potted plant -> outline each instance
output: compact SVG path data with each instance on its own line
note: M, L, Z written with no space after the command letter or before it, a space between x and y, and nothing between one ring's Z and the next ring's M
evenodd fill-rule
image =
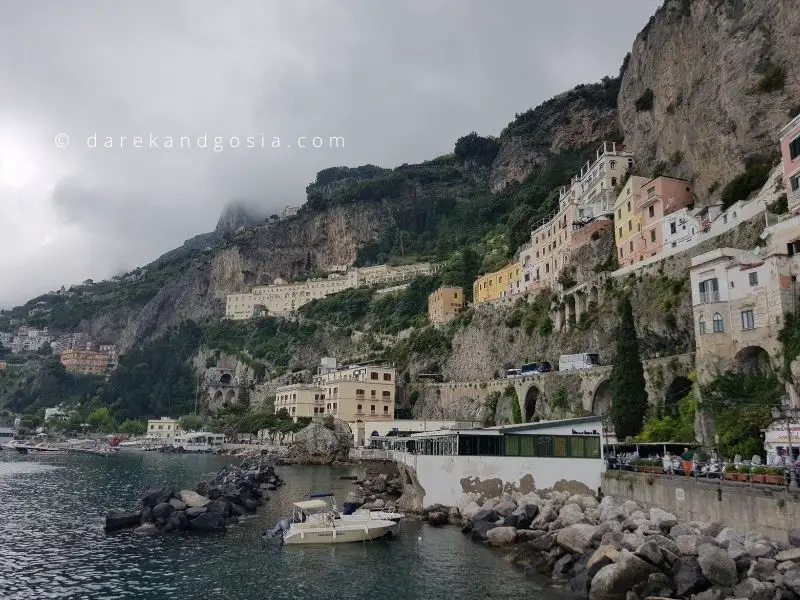
M736 471L737 475L735 479L738 481L748 481L749 477L749 467L745 465L741 465L738 467L736 467Z
M755 483L764 483L764 476L766 475L767 471L766 467L761 466L757 466L752 468L751 473L751 481Z
M738 471L736 466L732 462L724 465L725 477L726 480L736 481L738 478Z
M766 473L764 477L764 483L768 484L777 485L781 485L785 483L785 474L784 469L776 467L771 467L766 469Z

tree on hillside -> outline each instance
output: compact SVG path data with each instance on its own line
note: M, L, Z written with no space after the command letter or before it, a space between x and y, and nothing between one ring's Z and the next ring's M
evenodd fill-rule
M116 422L107 407L103 407L93 410L88 416L86 422L94 429L103 433L110 433L114 431L116 427Z
M134 435L142 435L146 433L147 429L147 424L141 420L127 419L121 423L119 427L119 432Z
M636 435L640 432L648 405L643 366L639 354L639 349L630 300L626 295L620 302L618 313L620 319L615 332L616 346L616 357L609 383L612 400L611 416L618 439Z

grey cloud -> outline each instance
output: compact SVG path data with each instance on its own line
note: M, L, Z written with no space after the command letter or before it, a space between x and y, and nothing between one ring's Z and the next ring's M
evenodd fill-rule
M0 4L0 159L15 151L20 131L34 148L31 158L53 189L32 191L25 196L32 216L17 213L0 225L15 230L0 236L0 256L15 255L15 260L0 259L0 306L7 306L50 287L87 277L102 278L117 269L147 262L194 234L212 229L224 204L232 198L246 198L268 212L303 201L305 187L318 170L332 165L373 163L389 166L428 159L451 150L456 138L472 130L495 135L515 115L565 89L616 72L635 35L660 2L564 0L558 2L431 0L388 2L357 0L232 1L188 0L123 2L45 0ZM300 136L344 136L345 149L203 151L127 149L123 151L85 148L87 135L145 136L151 131L161 135L280 135L285 145ZM70 147L58 151L52 143L58 131L71 134ZM72 244L59 240L42 245L37 238L54 238L68 230ZM0 212L12 206L5 200L0 179ZM2 135L9 128L16 133L13 140Z

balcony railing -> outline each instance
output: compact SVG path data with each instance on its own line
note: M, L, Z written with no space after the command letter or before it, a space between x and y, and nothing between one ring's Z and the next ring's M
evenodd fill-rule
M700 292L700 297L701 303L710 303L719 302L719 290L712 290L710 291Z
M639 199L636 203L636 207L641 209L646 207L654 203L662 198L661 194L656 193L651 195L642 194Z

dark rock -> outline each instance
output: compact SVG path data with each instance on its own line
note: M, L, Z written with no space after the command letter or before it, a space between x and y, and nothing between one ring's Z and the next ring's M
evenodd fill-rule
M172 488L162 485L154 485L146 489L143 494L141 499L143 506L153 507L159 504L168 502L173 493Z
M185 510L186 509L186 505L183 501L178 498L173 497L169 499L169 504L173 506L173 508L177 511Z
M588 574L587 567L588 557L582 555L574 561L568 573L570 583L569 587L573 598L586 600L588 598L590 581Z
M462 535L463 534L468 534L471 532L473 525L471 521L467 520L466 520L461 528Z
M442 526L448 524L449 516L447 512L439 511L435 511L428 514L428 521L431 525L438 526Z
M529 529L530 525L532 521L530 518L525 515L518 515L516 518L516 529Z
M516 515L510 514L504 517L504 523L506 526L510 526L515 528L519 528L518 525L518 518Z
M223 519L223 522L225 526L227 526L238 523L240 518L234 515Z
M152 514L152 518L158 522L163 522L167 521L175 510L171 504L167 502L163 502L153 507Z
M480 521L497 521L499 517L495 511L487 509L481 509L473 515L472 519L473 523Z
M105 531L114 531L136 527L142 523L142 512L140 511L135 512L125 511L115 511L110 513L106 516Z
M189 521L185 511L176 511L170 518L168 522L172 524L176 530L184 530L188 529L188 525Z
M535 504L526 504L524 508L526 517L532 521L536 518L539 513L539 506Z
M558 580L566 580L566 577L574 560L573 556L570 553L565 554L556 561L553 567L553 571L552 578Z
M672 578L675 585L675 592L676 596L682 598L692 593L697 593L705 590L712 586L704 576L696 557L690 556L678 558L672 569Z
M485 541L487 538L487 532L491 529L495 527L494 523L489 521L483 520L472 523L474 524L470 533L470 536L473 541Z
M661 549L655 540L649 540L643 544L633 553L638 557L646 561L656 567L660 566L660 565L663 560L663 556L661 552Z
M257 509L258 503L254 498L242 498L242 505L246 511L251 512L255 511Z
M193 519L207 512L207 507L190 507L184 512L189 519Z
M244 506L234 503L230 503L231 513L232 516L240 517L246 514L247 511L245 510Z
M216 500L208 504L208 512L212 512L224 517L230 515L230 503L225 500Z
M189 521L189 530L208 531L217 529L222 526L222 521L219 514L210 512L206 512Z
M556 544L556 535L552 533L547 533L530 541L526 545L533 550L543 552L550 551Z
M648 598L652 597L665 598L672 596L674 592L674 586L669 578L662 573L651 573L646 582L642 582L633 587L633 591L639 598Z
M711 588L706 590L692 596L692 600L724 600L727 596L726 591L719 588Z

